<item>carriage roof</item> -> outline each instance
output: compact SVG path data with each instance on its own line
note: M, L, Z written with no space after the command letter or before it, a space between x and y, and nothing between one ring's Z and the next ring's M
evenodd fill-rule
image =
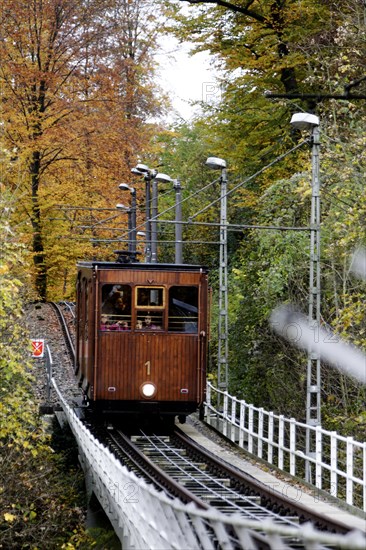
M200 265L186 264L151 263L143 263L135 262L127 263L90 260L92 261L80 261L76 264L78 268L98 269L121 270L152 271L188 271L186 272L200 271L204 273L208 273L208 268Z

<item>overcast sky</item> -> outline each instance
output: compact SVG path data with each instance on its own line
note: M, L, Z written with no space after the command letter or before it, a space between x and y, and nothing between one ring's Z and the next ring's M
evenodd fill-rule
M163 50L157 57L160 67L160 84L162 88L170 92L174 107L183 119L188 120L193 117L198 108L190 105L190 101L199 101L212 102L217 100L219 92L215 79L215 72L210 65L210 56L204 52L189 56L190 45L179 45L175 39L171 38L164 38L161 42Z

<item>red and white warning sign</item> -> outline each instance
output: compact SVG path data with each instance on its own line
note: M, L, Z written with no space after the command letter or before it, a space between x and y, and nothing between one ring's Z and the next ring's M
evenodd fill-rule
M38 339L36 340L31 340L32 350L32 357L41 358L44 356L44 339Z

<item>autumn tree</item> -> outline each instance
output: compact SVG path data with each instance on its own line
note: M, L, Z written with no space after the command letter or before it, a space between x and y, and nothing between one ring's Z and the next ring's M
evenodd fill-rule
M3 125L2 142L5 158L4 182L22 198L19 204L20 214L31 222L36 287L40 297L45 300L47 292L47 275L50 265L49 245L46 238L52 231L47 223L47 215L52 205L65 203L66 196L71 204L89 204L98 201L101 207L113 199L110 185L129 172L131 161L146 144L149 135L144 124L147 118L159 111L159 103L155 98L151 80L153 68L151 57L156 29L155 18L150 2L119 0L92 0L84 1L54 0L25 2L4 0L1 13L0 68L0 83Z

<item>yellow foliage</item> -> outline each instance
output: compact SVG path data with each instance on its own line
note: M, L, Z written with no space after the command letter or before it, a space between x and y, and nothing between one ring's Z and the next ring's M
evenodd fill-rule
M8 513L4 513L4 520L7 522L11 523L17 519L17 516L13 515L15 514Z

